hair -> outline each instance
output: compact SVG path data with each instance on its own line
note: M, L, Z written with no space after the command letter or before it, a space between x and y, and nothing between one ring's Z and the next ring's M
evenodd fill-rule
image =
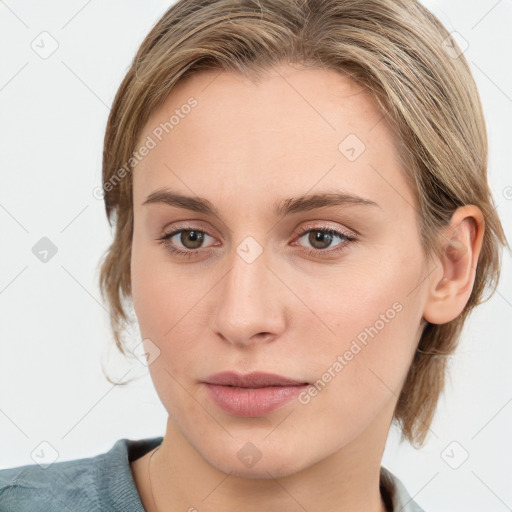
M467 62L459 47L439 20L416 0L179 0L164 13L141 44L118 90L108 119L104 141L102 176L106 214L111 228L115 228L112 243L102 256L99 280L101 293L110 310L110 322L116 346L126 356L122 334L133 322L128 310L133 307L131 300L130 266L133 225L132 169L136 163L136 142L149 117L165 100L176 84L190 75L207 70L238 72L255 81L267 70L282 63L295 63L309 68L330 69L351 77L369 92L396 131L397 142L416 201L422 246L426 255L439 254L442 249L439 234L458 207L470 204L478 206L484 214L485 229L472 292L464 309L457 318L443 325L426 323L392 417L400 428L402 437L418 447L424 443L441 393L444 389L447 359L455 350L464 322L472 309L488 299L496 290L500 273L500 246L508 246L487 181L488 148L486 127L478 91Z

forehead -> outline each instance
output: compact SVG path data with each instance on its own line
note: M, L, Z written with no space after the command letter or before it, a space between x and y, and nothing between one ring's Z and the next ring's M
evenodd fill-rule
M393 131L372 97L363 87L345 75L326 69L306 69L284 65L267 72L261 81L254 83L241 74L216 70L195 74L178 83L161 107L152 113L139 137L138 147L151 137L155 145L134 169L134 200L139 203L156 188L164 186L203 196L214 193L219 197L252 191L252 196L271 192L275 195L285 187L289 195L302 194L312 188L338 188L377 199L386 194L407 196L412 199L401 174L401 164Z

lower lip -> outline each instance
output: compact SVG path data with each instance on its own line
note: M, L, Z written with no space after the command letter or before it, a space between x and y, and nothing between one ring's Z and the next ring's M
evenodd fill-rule
M278 386L259 388L242 388L204 383L206 388L213 401L222 409L226 412L239 416L254 417L265 415L270 413L298 396L301 392L307 388L308 384L300 385Z

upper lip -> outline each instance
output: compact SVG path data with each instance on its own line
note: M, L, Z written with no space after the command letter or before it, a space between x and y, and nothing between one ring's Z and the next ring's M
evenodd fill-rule
M241 374L229 371L212 374L203 381L207 383L228 386L251 388L258 388L274 386L303 385L307 382L292 379L282 376L274 374L262 372L255 372L247 374Z

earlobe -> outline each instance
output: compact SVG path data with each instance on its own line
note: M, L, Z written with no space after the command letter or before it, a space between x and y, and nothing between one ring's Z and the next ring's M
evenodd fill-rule
M452 216L450 226L441 233L442 253L436 258L441 272L435 272L429 283L429 290L424 312L424 319L433 324L444 324L456 318L463 310L471 294L475 278L477 264L481 250L485 226L482 211L474 205L467 205L458 208Z

